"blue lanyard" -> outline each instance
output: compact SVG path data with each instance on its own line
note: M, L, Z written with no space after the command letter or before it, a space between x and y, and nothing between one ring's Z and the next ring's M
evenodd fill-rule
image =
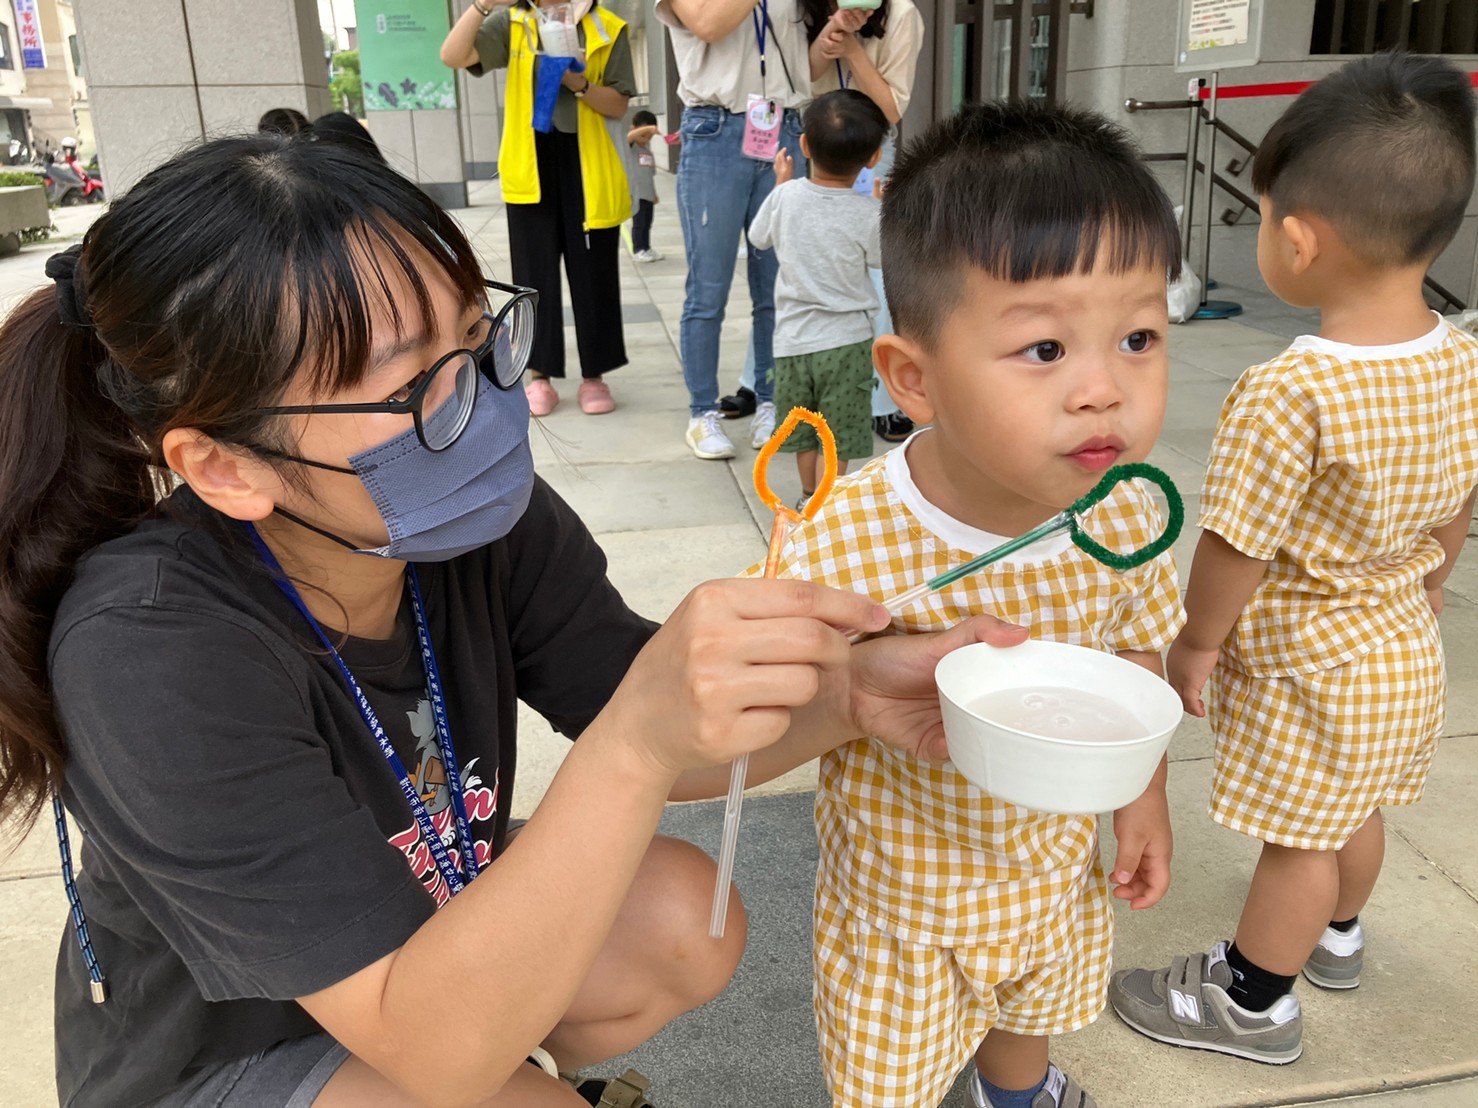
M849 87L847 80L844 75L843 68L840 59L836 59L836 66L839 85L839 88L846 89Z
M273 571L277 585L309 623L339 669L354 698L364 720L395 775L421 833L451 894L455 895L480 872L467 815L459 768L451 739L440 678L430 639L416 566L407 565L420 649L436 730L437 742L452 806L465 874L465 881L445 847L416 788L357 680L283 571L280 564L255 528L247 525L255 546L266 565Z
M762 0L758 6L760 14L756 14L755 9L750 10L755 31L759 53L760 70L763 93L766 76L766 53L767 31L769 24L767 0Z

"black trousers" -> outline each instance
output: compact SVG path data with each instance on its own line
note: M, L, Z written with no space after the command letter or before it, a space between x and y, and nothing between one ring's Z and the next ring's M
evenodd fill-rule
M577 136L556 131L534 134L541 198L538 204L507 204L512 281L537 289L540 295L529 367L542 375L565 377L565 345L560 264L562 257L570 291L582 376L594 378L627 364L622 321L619 270L619 228L584 231L584 200Z
M637 210L633 215L632 238L633 251L640 252L650 249L650 234L654 216L654 202L643 199L639 201Z

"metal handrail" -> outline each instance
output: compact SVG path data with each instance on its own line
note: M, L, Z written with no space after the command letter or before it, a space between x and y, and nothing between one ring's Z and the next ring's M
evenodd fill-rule
M1227 136L1251 154L1256 155L1258 146L1219 118L1211 117L1198 99L1147 101L1132 97L1124 99L1125 112L1184 110L1194 107L1198 111L1201 122L1209 122L1216 131ZM1212 184L1230 195L1250 211L1259 209L1258 201L1212 168ZM1466 310L1467 304L1429 275L1424 277L1423 285L1441 298L1445 305L1461 310ZM1142 155L1144 161L1165 162L1186 162L1186 152L1150 153ZM1196 159L1194 169L1204 175L1208 169L1202 160ZM1475 263L1475 285L1478 285L1478 263ZM1210 212L1206 216L1209 223Z

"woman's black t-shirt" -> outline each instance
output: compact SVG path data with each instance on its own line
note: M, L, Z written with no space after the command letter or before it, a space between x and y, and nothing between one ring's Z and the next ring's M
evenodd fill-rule
M89 554L62 603L49 647L52 687L69 759L63 798L85 836L78 882L92 939L112 995L103 1006L91 1003L86 971L71 927L62 938L55 1007L58 1090L63 1105L143 1104L181 1084L201 1068L320 1030L292 999L330 986L403 945L447 894L397 782L330 657L258 561L243 528L182 523L209 513L184 490L173 496L169 518L151 522ZM569 507L540 481L524 516L507 538L457 559L418 566L476 850L484 860L503 847L515 767L516 701L523 700L567 736L576 737L605 704L655 626L629 611L606 579L604 555ZM348 640L340 651L370 700L455 858L450 810L426 700L423 668L408 604L390 641ZM427 1014L432 1020L453 981L427 982Z

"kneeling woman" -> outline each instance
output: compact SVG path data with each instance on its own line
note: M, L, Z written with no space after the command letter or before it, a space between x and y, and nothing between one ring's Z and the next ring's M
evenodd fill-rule
M1019 637L979 621L936 638L884 639L849 648L839 628L879 629L886 616L869 600L796 582L730 581L699 586L660 629L631 613L606 581L603 557L581 522L531 471L522 373L534 305L528 291L486 282L459 227L406 180L346 147L259 136L212 142L152 172L47 269L55 284L33 295L0 327L0 369L9 397L0 419L0 813L26 821L57 790L86 837L55 989L60 1100L73 1105L584 1104L578 1093L524 1060L541 1044L568 1070L622 1053L725 986L741 953L745 922L735 899L725 940L705 937L714 866L697 848L653 836L665 801L722 793L727 761L748 750L756 781L869 730L918 748L940 741L931 667L944 650L980 635ZM508 834L519 698L577 741L528 824Z

